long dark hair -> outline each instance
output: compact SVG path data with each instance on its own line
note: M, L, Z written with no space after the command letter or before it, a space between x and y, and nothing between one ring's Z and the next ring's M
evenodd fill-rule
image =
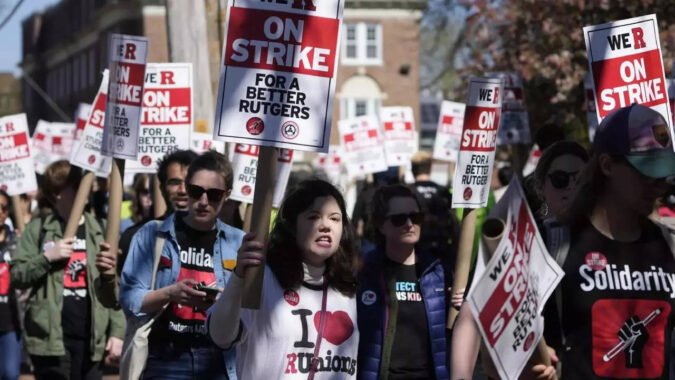
M354 240L354 234L346 210L345 202L340 191L328 182L316 179L301 182L289 192L282 204L276 217L269 241L267 263L282 287L286 289L296 289L301 285L303 278L303 273L301 252L296 242L297 219L299 214L311 207L316 198L330 196L336 200L342 214L342 234L338 250L326 262L325 282L348 297L355 295L357 283L355 275L357 255Z

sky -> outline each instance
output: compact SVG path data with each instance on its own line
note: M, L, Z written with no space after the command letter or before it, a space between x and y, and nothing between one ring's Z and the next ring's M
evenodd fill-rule
M9 22L0 29L0 72L13 72L16 76L20 76L20 70L17 65L22 60L22 36L21 25L23 20L34 12L42 11L60 0L24 0ZM5 19L12 9L20 0L0 0L0 23Z

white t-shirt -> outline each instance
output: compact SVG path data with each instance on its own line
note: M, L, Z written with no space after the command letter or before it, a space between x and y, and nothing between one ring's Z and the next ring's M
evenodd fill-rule
M239 378L246 380L307 379L315 349L315 345L320 322L323 291L321 286L303 285L295 291L282 289L270 269L266 266L260 310L241 309L241 318L244 329L241 342L237 346L237 371ZM357 323L356 302L354 297L349 298L333 288L328 288L327 294L325 326L319 352L318 367L313 379L356 379L356 373L359 333Z

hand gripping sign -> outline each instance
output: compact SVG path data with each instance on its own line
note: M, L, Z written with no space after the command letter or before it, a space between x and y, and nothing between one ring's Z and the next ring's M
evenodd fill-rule
M235 144L232 160L234 179L230 199L250 204L253 203L254 193L256 180L257 164L260 149L257 145ZM283 198L291 171L293 151L286 149L280 149L278 159L276 181L274 188L273 207L279 207Z
M228 22L219 89L214 139L235 142L309 151L328 152L331 120L339 47L339 36L344 0L317 0L288 1L230 0Z
M505 230L491 258L487 257L487 248L481 240L474 277L467 299L471 310L492 360L502 379L517 379L533 353L543 334L543 320L541 313L546 301L562 278L564 273L547 251L536 225L535 219L529 209L523 190L514 176L504 196L491 212L490 217L499 218L505 222Z
M37 190L37 185L33 160L31 156L31 152L29 140L27 123L25 114L17 114L4 117L0 117L0 189L4 190L11 196L20 195L20 194Z
M190 134L193 127L192 105L193 101L192 86L192 63L148 63L146 67L142 114L138 147L138 160L126 162L125 171L132 173L153 173L157 171L159 159L176 150L188 149L190 145Z
M140 128L144 79L148 47L148 39L144 37L112 34L109 41L110 76L105 117L102 152L104 155L122 159L136 160Z
M98 177L107 177L111 170L112 158L103 156L101 152L103 137L109 74L105 68L99 89L93 103L92 108L86 123L82 137L73 150L75 152L72 156L70 162L74 165L95 173Z
M635 103L649 107L662 114L668 125L673 136L673 127L669 107L656 15L644 16L583 28L590 69L592 73L598 121L600 121L614 109L628 106Z
M465 108L466 104L448 101L443 101L441 105L441 111L435 141L433 153L433 158L438 160L456 162L458 156L462 131Z
M517 72L500 72L491 74L488 77L499 78L503 78L504 82L504 92L502 102L501 124L499 128L497 139L497 144L501 145L521 143L530 143L531 137L528 114L525 102L524 92L521 74Z
M387 170L387 166L377 119L372 116L362 116L352 119L340 120L338 123L342 151L347 169L349 177L354 178L360 177L370 173L374 173Z
M404 166L418 149L418 141L414 121L413 112L411 107L382 107L380 110L380 116L383 128L384 145L386 162L388 166Z
M454 192L452 203L452 208L477 208L486 206L493 168L497 135L499 125L502 100L502 79L490 78L471 78L469 85L460 150L453 180Z

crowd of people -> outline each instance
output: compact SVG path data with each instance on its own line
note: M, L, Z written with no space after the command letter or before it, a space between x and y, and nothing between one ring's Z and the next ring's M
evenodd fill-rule
M152 176L138 176L133 184L132 216L124 221L118 253L105 241L104 184L97 183L73 238L62 238L83 172L65 161L51 163L40 180L40 193L30 221L19 234L10 223L10 196L0 190L0 379L17 379L26 362L36 379L101 379L105 369L118 367L122 379L463 379L481 375L498 378L488 356L480 353L480 334L462 295L453 298L451 288L460 227L459 213L451 209L452 189L430 181L431 156L421 152L411 159L415 183L403 184L394 172L380 173L360 194L354 210L349 210L341 189L318 176L291 186L274 217L268 240L260 241L253 232L245 233L229 199L234 175L227 157L217 152L174 151L163 158L155 175L168 210L163 215L152 217ZM553 365L529 364L522 378L557 379L628 378L671 378L671 344L675 283L675 241L663 218L673 215L667 198L674 193L670 178L675 175L675 155L667 124L658 113L637 104L614 111L601 122L589 151L577 142L560 139L546 146L534 172L521 180L549 251L566 274L545 308L545 334ZM259 267L264 273L259 309L243 308L247 268ZM506 184L517 168L500 168L493 179L493 191ZM458 320L450 330L445 324L451 307L459 310Z

